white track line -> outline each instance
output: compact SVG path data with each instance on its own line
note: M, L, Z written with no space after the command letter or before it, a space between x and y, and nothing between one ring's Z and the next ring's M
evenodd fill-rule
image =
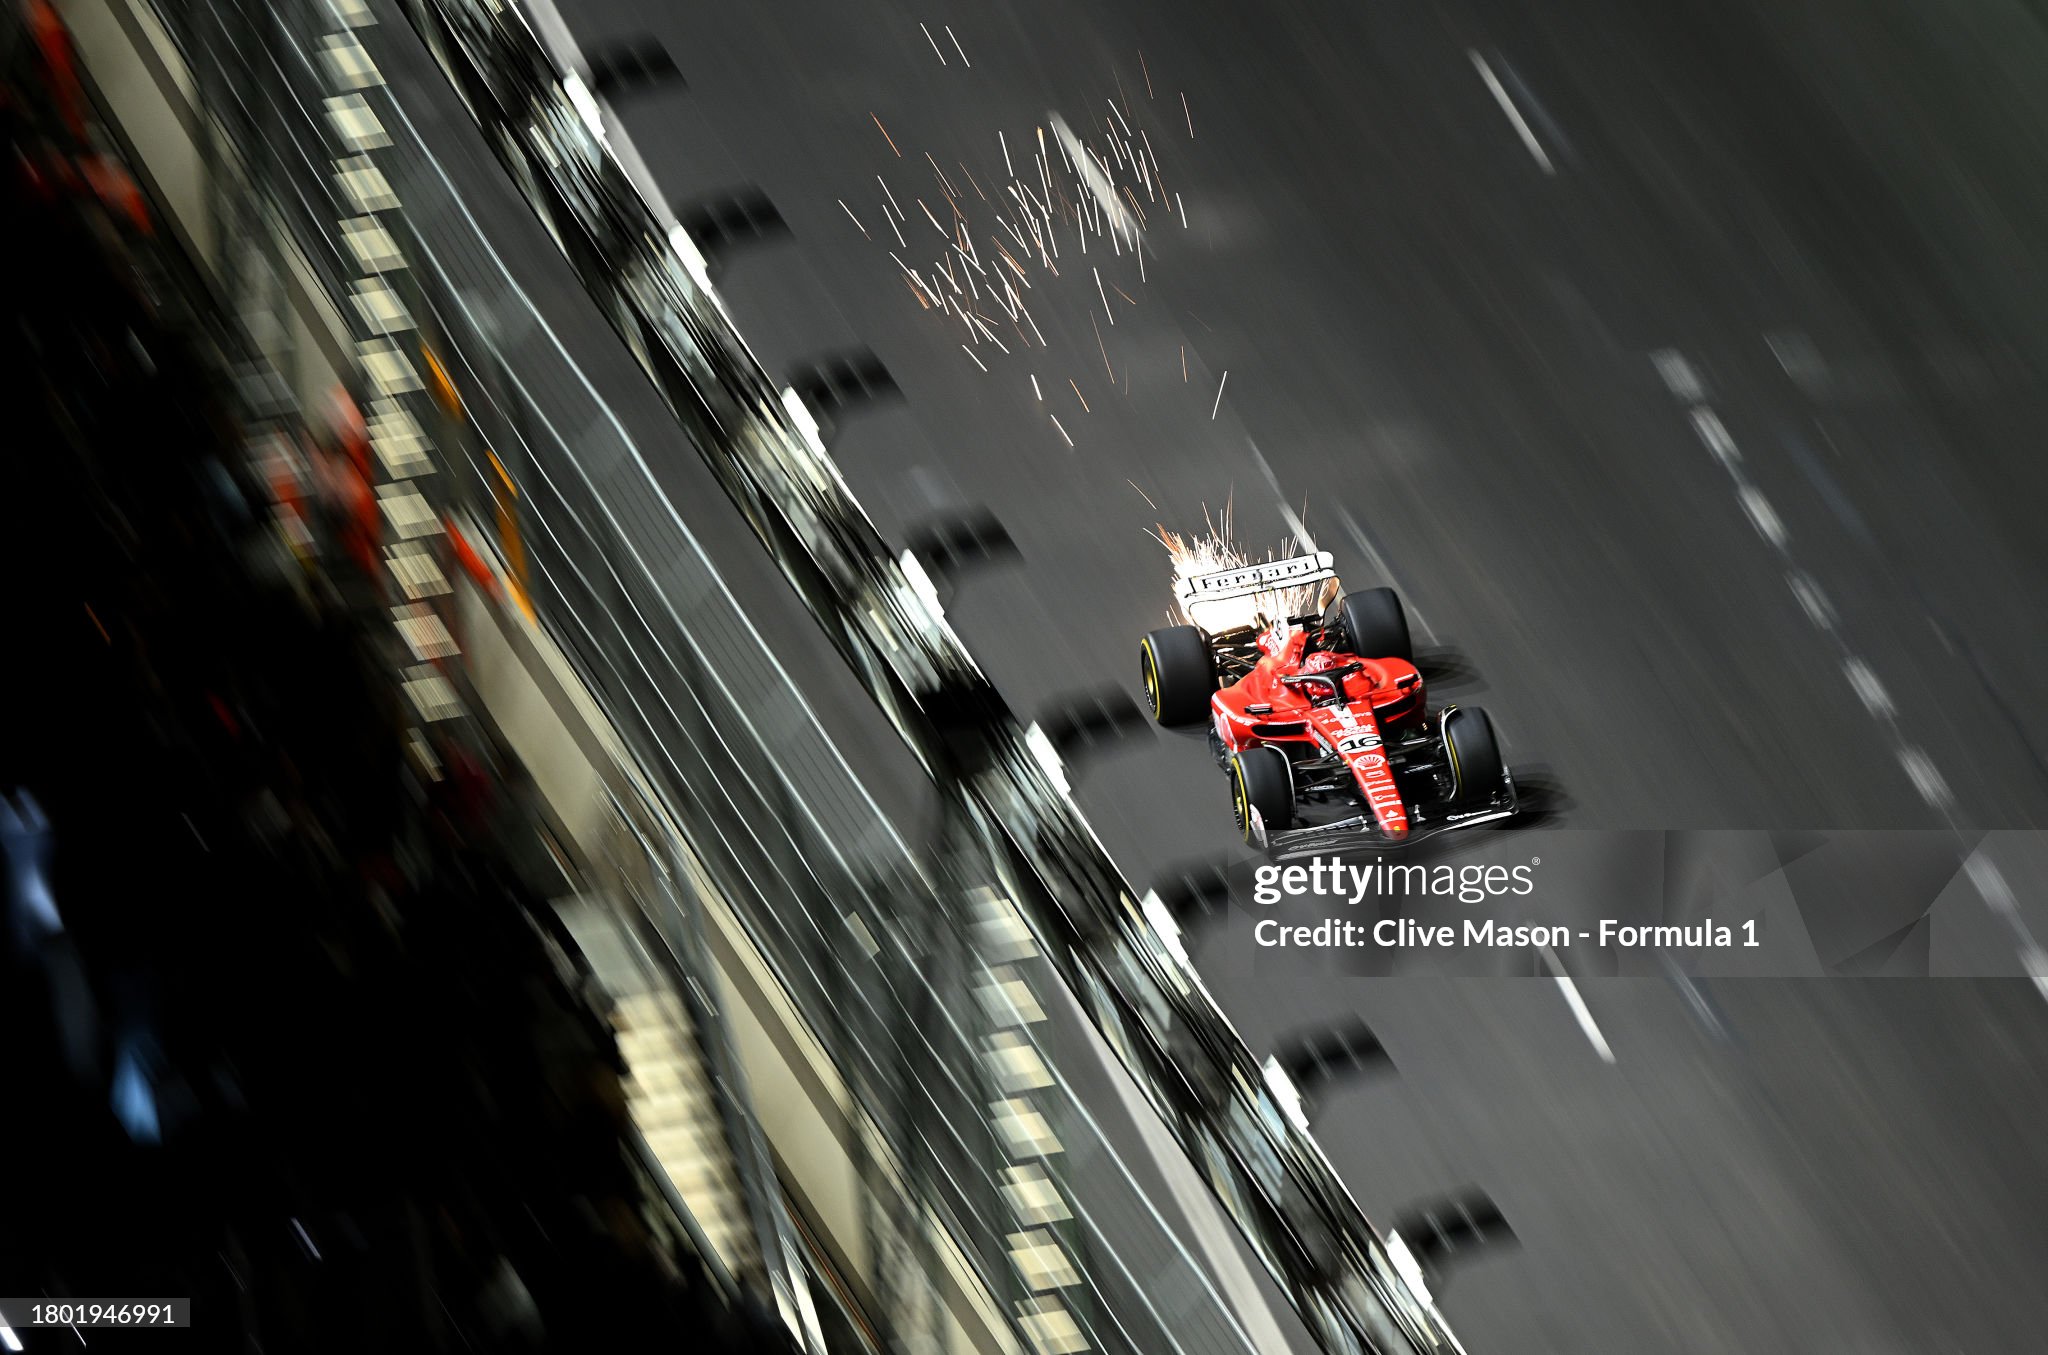
M1521 113L1482 54L1475 49L1468 49L1468 55L1481 77L1529 151L1545 173L1554 176L1557 170Z
M1559 989L1582 1032L1604 1063L1615 1064L1618 1060L1589 1010L1574 982L1563 970L1553 949L1547 945L1538 949L1539 957L1552 972Z
M1739 502L1755 528L1774 548L1783 551L1787 547L1788 534L1781 518L1763 494L1753 485L1744 482L1738 488Z
M1836 612L1820 587L1805 571L1792 566L1785 575L1788 586L1812 625L1836 645L1843 675L1873 721L1887 733L1896 762L1922 800L1946 821L1952 833L1959 833L1954 792L1929 754L1906 738L1899 724L1897 704L1869 664L1851 650L1837 628ZM1780 553L1789 556L1788 535L1781 519L1743 471L1741 452L1718 415L1706 404L1704 383L1684 356L1671 348L1650 353L1650 360L1669 391L1685 405L1695 432L1733 480L1739 502L1755 527ZM1965 869L1983 900L2013 931L2021 960L2043 997L2048 999L2048 958L2014 905L2009 884L1991 863L1972 855Z
M1871 716L1880 720L1889 720L1896 712L1896 706L1883 684L1866 662L1859 657L1852 656L1844 661L1844 674Z
M1732 467L1741 461L1741 455L1731 436L1715 411L1704 405L1697 405L1689 412L1695 431L1708 448L1725 467Z
M1439 638L1415 602L1412 591L1404 586L1375 544L1347 508L1338 508L1338 518L1352 542L1368 560L1388 586L1395 588L1400 594L1404 611L1432 645L1440 643Z
M1811 623L1821 632L1832 633L1837 622L1832 604L1818 584L1802 571L1794 570L1786 575L1787 584Z
M1117 194L1114 184L1057 112L1047 112L1048 125L1069 159L1081 184L1111 221L1113 231L1120 227L1129 231L1129 238L1142 247L1141 228Z

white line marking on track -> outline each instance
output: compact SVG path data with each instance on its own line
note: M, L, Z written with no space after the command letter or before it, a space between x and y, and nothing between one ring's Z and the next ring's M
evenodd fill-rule
M1516 99L1519 107L1526 109L1531 122L1541 130L1548 144L1555 148L1559 160L1568 166L1576 166L1579 158L1564 129L1545 107L1535 91L1513 66L1504 53L1496 49L1493 63L1502 79Z
M1764 334L1765 342L1784 374L1795 383L1803 387L1810 387L1816 379L1825 377L1827 365L1810 336L1798 331L1777 331Z
M1802 571L1794 570L1786 575L1786 581L1794 596L1812 624L1824 632L1832 633L1835 626L1835 614L1831 603L1818 584Z
M1674 397L1689 406L1698 403L1706 397L1704 384L1687 359L1674 348L1654 351L1650 357L1661 378Z
M1394 575L1384 558L1348 509L1339 509L1339 520L1356 547L1366 556L1373 569L1390 584L1394 581Z
M1439 638L1415 602L1409 590L1402 586L1398 578L1376 546L1348 509L1340 508L1338 512L1339 521L1352 541L1366 557L1382 579L1400 593L1404 609L1431 644L1439 644Z
M2015 933L2018 955L2024 969L2043 998L2048 1000L2048 953L2044 953L2020 914L2011 886L1997 866L1983 855L1981 846L1965 863L1965 871L1987 906Z
M1981 848L1979 853L1971 856L1965 867L1966 873L1985 901L1995 912L2010 918L2017 914L2016 900L2010 885L1995 863L1982 855Z
M1264 479L1277 498L1284 504L1286 497L1279 484L1277 477L1255 442L1248 438L1247 443L1249 452Z
M1953 791L1925 750L1899 740L1896 703L1868 663L1850 651L1836 630L1836 613L1817 583L1803 571L1795 568L1786 571L1786 582L1811 623L1835 642L1845 676L1870 716L1888 730L1897 762L1923 800L1955 828ZM1717 413L1698 400L1702 386L1691 364L1674 349L1654 350L1649 356L1668 388L1691 405L1687 413L1697 434L1733 479L1741 506L1759 533L1779 552L1789 556L1787 529L1778 513L1742 470L1740 453ZM2014 913L2010 918L2021 939L2022 954L2040 953L2027 930ZM2048 996L2048 969L2039 978L2044 996Z
M1691 423L1701 440L1723 465L1731 468L1742 461L1741 454L1716 411L1704 406L1696 406L1690 412Z
M1581 1030L1603 1062L1614 1065L1617 1061L1615 1055L1589 1010L1574 982L1563 970L1553 949L1543 945L1538 952L1544 963L1552 972L1559 989Z
M1745 483L1739 487L1738 495L1742 506L1759 533L1774 547L1782 551L1787 543L1787 532L1781 519L1763 494L1753 486Z
M1896 712L1895 704L1881 681L1863 659L1853 656L1844 661L1843 668L1845 676L1868 712L1876 719L1889 721Z
M1273 471L1254 441L1248 438L1247 446L1253 460L1274 496L1282 519L1302 551L1313 553L1319 549L1313 536L1302 519L1292 508Z
M1126 229L1135 246L1142 247L1140 228L1119 196L1110 178L1056 111L1046 115L1056 140L1071 162L1082 185L1109 220L1113 235L1119 236Z
M1286 502L1282 501L1279 505L1281 514L1300 548L1312 554L1318 550L1317 544L1302 520Z
M2022 960L2038 992L2044 999L2048 999L2048 955L2037 948L2020 953Z
M1468 49L1468 55L1481 77L1529 151L1546 174L1554 176L1557 171L1521 113L1482 54L1475 49Z
M1935 809L1944 809L1953 803L1953 795L1948 785L1928 755L1918 747L1902 746L1896 751L1900 764L1924 800Z
M1681 996L1692 1015L1713 1038L1725 1042L1732 1041L1732 1034L1717 1014L1697 981L1678 967L1674 962L1666 957L1664 964L1668 977Z

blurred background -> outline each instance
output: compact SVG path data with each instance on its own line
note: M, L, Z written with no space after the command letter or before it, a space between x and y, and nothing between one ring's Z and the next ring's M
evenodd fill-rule
M3 1347L274 1349L1307 1352L2028 1351L2044 1321L2047 901L2036 883L2048 810L2042 458L2045 19L2024 4L1424 6L686 5L475 0L1 0L9 280L0 847L6 861L0 1296L193 1298L185 1333L0 1327ZM1676 829L1739 834L1748 856L1834 884L1799 982L1511 954L1470 979L1277 969L1248 944L1247 869L1204 747L1136 719L1132 639L1167 618L1167 534L1218 530L1251 552L1331 549L1348 584L1398 587L1439 698L1486 702L1539 815L1495 841L1519 858L1557 829L1627 838L1665 887L1686 866Z

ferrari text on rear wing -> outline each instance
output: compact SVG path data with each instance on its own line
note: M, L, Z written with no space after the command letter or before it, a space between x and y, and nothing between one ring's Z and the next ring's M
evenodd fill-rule
M1250 565L1212 573L1191 576L1181 581L1178 600L1184 608L1205 602L1232 599L1302 586L1337 578L1333 555L1327 551Z

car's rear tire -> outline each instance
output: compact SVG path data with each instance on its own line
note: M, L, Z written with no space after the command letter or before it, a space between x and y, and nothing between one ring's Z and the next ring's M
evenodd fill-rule
M1402 604L1393 589L1384 587L1347 593L1330 609L1334 615L1326 620L1326 627L1341 630L1342 648L1365 658L1413 661L1411 640Z
M1218 688L1214 661L1208 642L1198 627L1178 626L1151 631L1141 643L1141 676L1152 715L1160 725L1170 727L1197 724L1209 720L1210 697Z
M1440 731L1444 752L1450 771L1450 802L1456 804L1485 803L1499 792L1505 777L1505 765L1490 717L1480 708L1451 707L1440 716Z
M1229 764L1233 805L1241 835L1248 844L1256 845L1251 811L1256 810L1267 834L1292 827L1294 809L1294 789L1291 763L1282 751L1270 746L1256 746L1235 754Z

